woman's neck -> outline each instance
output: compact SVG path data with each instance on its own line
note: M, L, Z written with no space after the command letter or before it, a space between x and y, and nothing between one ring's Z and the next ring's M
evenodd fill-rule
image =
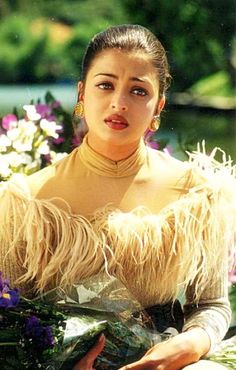
M133 154L138 148L140 145L140 141L142 140L132 143L130 143L122 145L114 145L114 144L99 140L99 143L93 140L92 141L89 135L88 136L88 145L96 152L104 157L116 162L127 158Z

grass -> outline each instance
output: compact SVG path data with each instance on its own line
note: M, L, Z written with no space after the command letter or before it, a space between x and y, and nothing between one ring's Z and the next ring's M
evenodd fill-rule
M206 77L202 79L197 82L187 91L191 93L191 94L203 96L212 96L227 97L231 98L235 97L235 92L230 82L230 76L224 71L220 71L212 75Z

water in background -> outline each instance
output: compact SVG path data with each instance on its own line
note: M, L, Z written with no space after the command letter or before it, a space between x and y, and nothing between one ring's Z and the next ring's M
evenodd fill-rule
M170 137L171 141L174 146L174 152L175 156L182 159L187 158L184 154L184 150L195 150L197 147L197 143L202 143L204 140L206 144L206 149L208 153L214 148L217 147L221 148L229 157L229 154L235 163L236 161L236 112L234 111L211 110L201 109L176 108L174 109L167 106L167 110L161 115L163 116L160 131L156 134L163 137ZM216 158L220 160L220 156Z
M174 109L167 104L165 111L161 116L161 126L157 134L157 138L162 139L166 139L169 143L173 151L173 155L181 159L185 159L184 150L188 149L191 150L195 149L198 142L206 141L206 147L208 151L217 146L221 148L236 161L236 112L220 111L215 110L210 111L202 110L198 108L194 109L182 108ZM18 85L14 86L4 85L0 86L0 117L12 111L14 106L21 111L24 104L28 104L32 101L37 102L39 98L43 102L46 92L49 91L53 94L55 98L61 102L64 108L71 112L77 100L77 88L76 84L56 85Z
M28 104L32 101L37 102L39 98L43 103L46 92L50 91L56 99L60 101L65 109L71 109L77 100L77 88L76 84L68 84L38 85L0 85L0 116L9 112L15 107L19 110L22 110L23 105Z

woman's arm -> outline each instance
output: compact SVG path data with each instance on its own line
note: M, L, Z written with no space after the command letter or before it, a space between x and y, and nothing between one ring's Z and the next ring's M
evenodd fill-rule
M196 327L184 333L182 333L165 342L160 343L151 348L140 360L132 364L123 367L119 370L126 370L130 369L137 370L155 370L159 369L164 370L178 370L189 364L196 362L209 350L210 345L210 341L208 336L204 330ZM97 343L76 365L73 370L94 370L94 363L97 357L103 349L105 342L105 337L102 335Z
M231 315L231 311L228 296L228 261L226 257L216 273L212 275L212 279L209 279L208 284L202 293L198 303L195 302L195 285L188 287L186 294L186 302L184 309L186 320L183 330L183 332L165 342L160 343L151 348L142 359L132 364L126 366L119 370L126 370L130 369L137 370L155 370L159 369L166 370L175 370L184 369L187 365L197 362L213 348L218 343L222 340L229 326Z
M218 271L212 274L212 278L210 278L206 287L203 291L199 300L199 302L195 302L194 295L195 290L194 286L189 286L186 292L186 302L184 306L184 314L186 319L183 331L188 330L192 327L197 326L202 328L207 332L211 342L211 350L223 339L229 327L231 319L231 312L230 303L228 297L228 253L226 253L221 265L222 266L218 266Z
M126 370L130 369L137 370L156 370L160 368L162 370L178 370L183 368L187 365L197 362L203 355L207 353L210 347L210 342L208 334L202 329L197 327L194 327L189 330L174 337L165 342L160 343L151 348L140 360L132 364L123 367L119 370Z

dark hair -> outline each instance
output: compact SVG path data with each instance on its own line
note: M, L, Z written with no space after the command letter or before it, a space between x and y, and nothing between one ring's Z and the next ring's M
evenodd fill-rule
M141 51L148 55L155 68L156 68L159 81L159 92L161 97L163 95L169 86L171 77L170 78L168 63L165 50L161 43L153 33L144 27L139 25L134 25L127 24L123 25L113 26L99 33L94 36L89 43L85 52L82 64L81 78L85 81L90 67L91 67L93 61L98 54L104 50L116 48L127 51Z

